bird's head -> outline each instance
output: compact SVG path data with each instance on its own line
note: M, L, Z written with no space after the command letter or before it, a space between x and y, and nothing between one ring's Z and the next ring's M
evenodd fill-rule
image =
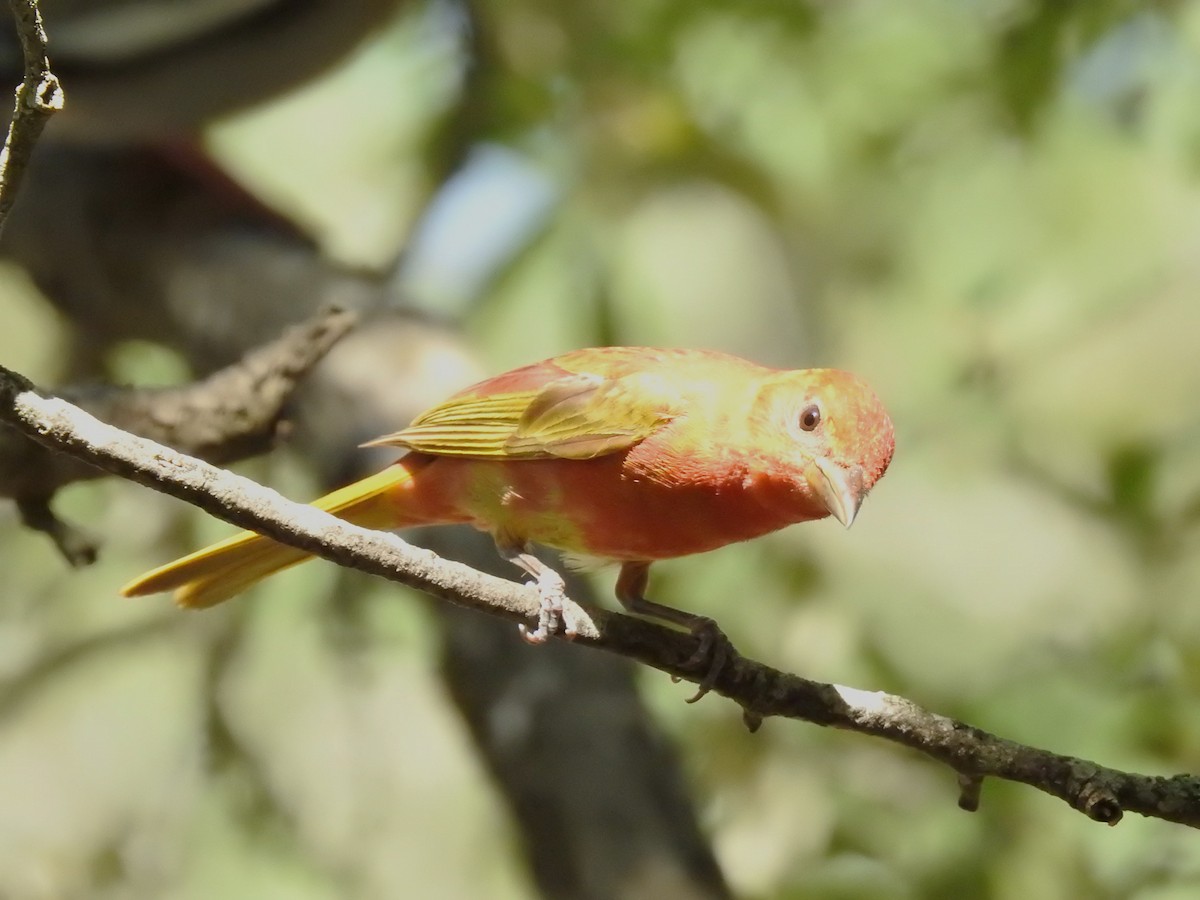
M827 512L847 527L852 524L867 493L887 470L894 452L894 431L891 419L877 396L864 380L852 373L834 369L810 369L781 373L773 405L773 421L783 420L786 434L782 436L794 450L791 456L799 461L801 474L811 496L819 500Z

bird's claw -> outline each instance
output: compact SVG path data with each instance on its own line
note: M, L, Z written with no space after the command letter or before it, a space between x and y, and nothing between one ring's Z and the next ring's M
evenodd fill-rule
M559 574L550 569L545 569L536 575L532 584L538 590L540 603L537 626L531 630L523 623L518 626L519 633L526 642L534 645L544 643L558 631L560 622L564 625L564 638L573 639L577 633L572 624L564 617L565 583Z
M685 702L695 703L712 690L722 670L730 659L738 654L728 637L712 618L698 617L691 627L691 633L699 639L699 646L684 664L685 669L704 670L704 675L699 682L697 692Z

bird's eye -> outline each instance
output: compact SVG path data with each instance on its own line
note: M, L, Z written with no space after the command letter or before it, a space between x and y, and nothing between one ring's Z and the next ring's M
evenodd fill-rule
M814 431L821 422L821 411L818 405L812 404L805 408L801 414L799 420L801 428L806 431Z

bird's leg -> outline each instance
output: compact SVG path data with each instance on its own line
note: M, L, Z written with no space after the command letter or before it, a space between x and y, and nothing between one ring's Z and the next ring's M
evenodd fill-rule
M563 619L563 601L566 596L565 583L560 574L523 548L498 544L499 551L504 558L516 565L533 578L533 583L539 592L540 608L537 627L530 631L524 623L518 626L520 634L530 644L541 644L556 633L561 620L565 625L564 636L568 639L576 637L576 632L569 621Z
M729 639L712 618L693 614L647 600L644 595L647 584L650 562L627 562L622 564L616 585L616 596L626 610L631 613L665 621L686 628L699 639L700 645L685 664L687 668L706 671L695 695L688 699L689 704L696 702L712 689L721 670L732 654L736 653Z

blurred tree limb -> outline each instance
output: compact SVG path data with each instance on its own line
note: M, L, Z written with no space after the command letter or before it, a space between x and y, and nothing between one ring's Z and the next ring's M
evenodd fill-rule
M404 0L195 0L182 4L157 0L132 4L118 0L54 0L41 12L53 39L55 68L70 88L71 105L53 127L55 136L87 141L159 140L179 137L218 117L261 103L315 77L335 65L392 17ZM0 78L17 77L22 68L29 73L29 42L0 29ZM11 0L23 32L33 0Z
M460 605L512 620L535 620L539 607L536 591L437 557L392 535L351 526L311 507L286 500L272 490L103 423L63 400L43 397L22 377L0 366L0 419L45 445L198 506L224 520L333 561L402 583ZM1114 824L1128 811L1200 828L1200 778L1188 775L1161 777L1122 772L1087 761L1025 746L923 709L904 698L803 679L739 655L718 674L713 690L741 704L752 727L768 716L782 716L877 736L916 750L955 769L962 790L960 806L976 809L983 778L992 777L1024 783L1057 797L1096 821ZM699 680L685 665L698 643L691 635L597 608L584 609L568 601L566 613L578 633L576 643L603 648L681 678Z

